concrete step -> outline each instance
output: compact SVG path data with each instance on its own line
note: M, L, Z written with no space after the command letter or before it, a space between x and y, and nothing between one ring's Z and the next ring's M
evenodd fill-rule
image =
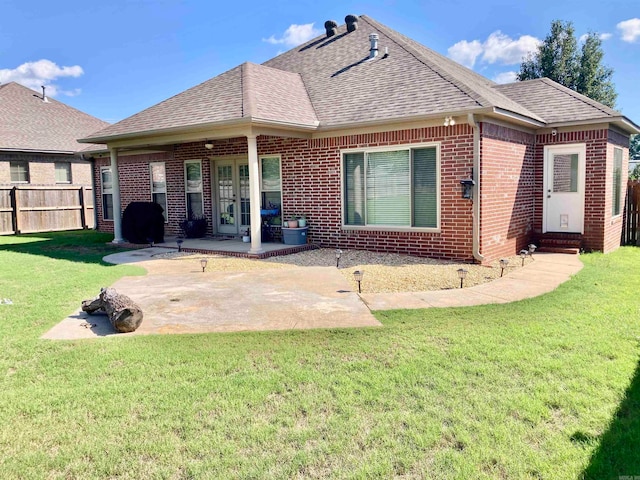
M577 235L557 234L546 234L538 239L538 250L542 251L558 253L579 253L581 246L582 237Z
M538 251L536 252L551 253L574 254L576 255L580 253L580 247L573 247L551 246L542 246L536 250Z

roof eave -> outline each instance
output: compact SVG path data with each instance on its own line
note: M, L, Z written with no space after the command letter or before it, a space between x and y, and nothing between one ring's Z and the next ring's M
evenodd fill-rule
M61 150L52 150L32 149L18 148L0 147L0 152L32 153L45 154L57 154L74 155L80 153L79 151Z
M248 124L250 120L246 118L238 118L240 119L227 120L219 122L214 122L184 126L149 130L145 130L121 134L101 136L92 136L76 140L81 143L90 143L105 144L116 141L127 140L143 137L152 137L172 134L187 133L215 128L239 126L239 125Z
M540 128L548 125L543 121L542 121L523 115L504 109L498 107L494 107L491 112L492 113L502 118L506 118L517 123L523 124Z
M167 135L198 132L207 130L229 128L241 126L265 126L290 129L298 131L312 131L318 128L319 123L317 120L312 124L303 124L291 122L251 117L243 117L243 118L214 122L193 125L152 130L134 132L119 135L93 136L77 140L81 143L93 143L106 144L117 141L128 140L145 137L161 137Z
M607 123L613 124L630 134L640 134L640 126L639 126L626 117L622 116L618 116L614 117L604 117L586 120L582 120L548 123L545 127L552 128L556 128L572 126L587 125Z
M393 124L412 123L422 121L432 121L438 119L443 119L450 116L454 117L465 116L470 113L479 114L486 114L493 111L491 107L480 107L482 108L469 109L441 112L429 114L425 114L402 116L391 118L380 119L351 122L346 122L327 124L322 124L318 127L318 131L326 132L357 128L381 126Z

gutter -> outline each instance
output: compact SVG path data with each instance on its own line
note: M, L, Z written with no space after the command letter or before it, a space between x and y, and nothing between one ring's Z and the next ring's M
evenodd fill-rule
M472 250L474 259L482 263L485 258L480 252L480 167L480 127L476 120L475 115L470 113L467 117L468 123L473 129L473 173L472 177L476 187L474 193L472 219Z

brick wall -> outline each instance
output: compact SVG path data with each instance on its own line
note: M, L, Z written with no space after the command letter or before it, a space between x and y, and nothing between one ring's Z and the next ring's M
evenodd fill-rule
M392 252L443 258L472 259L472 203L461 198L460 179L470 176L473 160L473 140L472 129L467 125L458 125L454 127L435 127L308 140L258 136L258 155L277 154L281 156L282 164L283 214L285 218L295 214L305 214L310 224L309 236L312 241L324 247L364 249L375 251ZM342 224L340 164L340 151L344 149L389 146L423 142L441 142L441 231L437 233L415 232L384 232L373 230L342 229ZM246 154L247 148L245 138L214 142L214 148L211 153L215 156ZM197 145L192 144L189 149L198 149Z
M178 180L171 177L176 175L177 163L173 158L173 152L125 156L118 157L118 170L120 177L121 205L122 213L128 204L135 201L151 202L150 168L148 163L155 162L166 162L168 209L169 218L175 218L178 203L175 197L169 197L169 184L175 189L174 183ZM94 173L96 180L96 190L95 199L98 222L98 231L113 232L113 222L103 220L102 191L100 172L101 167L110 166L110 157L106 155L95 159L94 168ZM184 193L180 200L184 205ZM167 233L171 234L173 230L165 229ZM183 178L182 169L179 175Z
M540 134L536 136L535 159L536 164L535 181L535 191L538 192L535 198L535 217L534 228L537 234L543 231L544 183L544 146L580 143L586 144L586 158L584 229L582 240L583 247L587 250L595 250L607 252L616 249L620 244L621 232L623 219L621 215L614 218L612 214L613 155L615 146L623 148L623 196L624 194L626 173L628 168L628 153L629 137L608 129L601 128L587 131L559 132L555 136L551 134Z
M533 225L535 203L534 166L534 135L505 127L483 122L481 126L481 140L480 145L481 157L480 180L481 210L481 228L480 251L488 263L497 258L514 255L530 242Z
M55 162L71 163L72 181L70 185L77 186L91 186L91 163L72 155L46 154L0 153L0 185L12 185L10 174L10 161L23 161L28 163L29 171L29 184L37 186L56 186L55 171Z
M322 247L365 249L451 259L472 260L472 201L461 198L460 180L471 176L473 165L473 130L468 124L449 127L435 127L334 137L310 140L260 136L257 142L259 155L281 155L282 165L283 217L304 213L310 222L309 239ZM623 169L626 173L628 158L628 137L605 129L534 136L517 130L484 122L481 126L481 252L488 261L513 254L530 242L534 234L542 232L544 145L569 143L587 143L587 195L585 209L585 247L607 251L619 245L621 217L611 218L611 197L614 145L625 145ZM400 145L424 142L441 142L441 229L438 233L364 230L342 228L340 151L346 149ZM165 230L168 235L179 233L179 224L185 217L184 161L202 160L204 211L209 221L208 234L215 232L210 158L247 154L247 140L243 137L216 141L212 150L204 149L204 141L176 145L173 152L119 157L123 211L130 201L151 201L149 162L166 162L168 221ZM96 191L99 230L112 231L112 222L103 222L100 184L98 180ZM110 164L109 157L95 159L95 176L99 180L99 166Z
M325 247L364 248L376 251L407 253L424 256L472 260L472 202L461 198L459 181L470 176L473 159L473 130L467 125L457 125L453 127L435 127L307 140L259 136L258 141L258 155L278 154L282 158L283 213L285 217L304 213L310 222L309 237L313 242ZM437 233L415 232L383 232L372 230L343 230L341 226L340 149L388 146L423 142L441 142L441 231ZM211 166L209 158L230 155L247 155L247 143L245 138L215 141L213 150L205 150L203 142L176 145L173 154L119 157L119 171L121 180L122 208L134 200L149 201L150 195L148 162L165 160L167 171L168 223L165 230L168 234L178 233L180 221L185 218L184 164L186 160L202 160L205 216L209 219L209 233L212 233L213 208L211 194ZM101 192L98 184L96 192L99 226L101 230L112 231L112 222L103 222ZM95 175L99 179L99 166L110 164L109 158L96 159Z

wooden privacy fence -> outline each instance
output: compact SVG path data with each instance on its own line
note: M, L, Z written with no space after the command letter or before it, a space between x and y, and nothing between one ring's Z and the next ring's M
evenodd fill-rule
M622 235L622 245L635 245L640 246L640 180L629 180L627 194L625 202L625 220Z
M93 192L92 187L60 186L38 187L26 186L0 187L0 234L29 233L94 228L94 217Z

